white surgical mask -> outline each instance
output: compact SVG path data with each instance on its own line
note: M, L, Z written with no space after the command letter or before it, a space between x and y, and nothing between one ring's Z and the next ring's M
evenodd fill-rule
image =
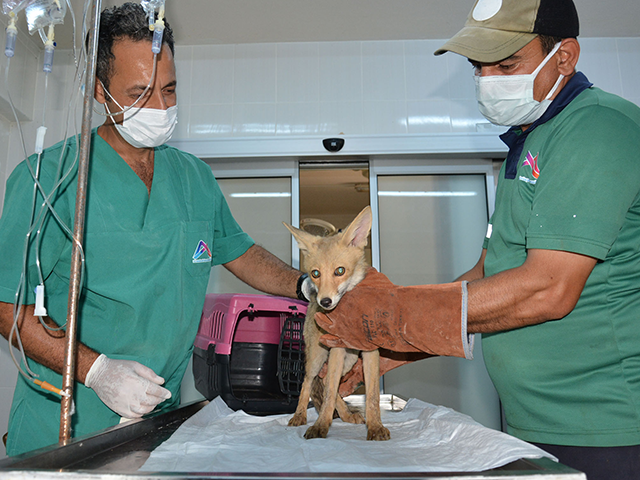
M166 143L171 137L175 129L177 122L177 105L168 108L165 110L140 107L136 107L130 108L123 113L124 117L121 124L115 123L115 127L123 138L131 145L136 148L151 148L160 146ZM107 92L110 98L123 110L125 109ZM106 103L105 104L108 113L111 114Z
M532 74L517 75L475 76L476 90L476 96L480 112L493 124L508 126L518 126L531 124L540 118L552 102L551 98L559 86L564 76L560 75L554 86L544 100L540 101L534 100L534 81L540 71L559 49L559 42Z

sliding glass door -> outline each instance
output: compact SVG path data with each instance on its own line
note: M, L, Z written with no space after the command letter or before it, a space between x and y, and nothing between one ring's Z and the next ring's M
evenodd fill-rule
M427 162L402 165L392 162L373 162L372 166L372 203L377 211L377 237L374 241L379 260L379 268L395 283L401 285L433 284L450 282L473 267L479 258L493 199L492 168L472 166L444 167L429 166ZM391 371L384 378L384 391L408 398L417 398L433 404L444 405L471 416L477 421L492 428L500 429L500 411L498 398L484 366L480 339L477 335L474 360L440 357L432 358Z
M292 257L292 237L288 230L283 226L282 222L291 222L291 177L267 177L265 178L220 178L218 182L234 217L244 231L248 234L260 245L290 265ZM207 293L261 293L239 280L222 266L214 266L212 270Z

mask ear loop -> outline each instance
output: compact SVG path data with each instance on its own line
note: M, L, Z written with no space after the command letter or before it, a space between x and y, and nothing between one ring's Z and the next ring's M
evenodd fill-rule
M531 75L535 79L540 71L557 52L561 46L561 42L557 42L552 50ZM559 86L561 82L564 77L561 73L556 82L545 98L544 100L549 100L553 95Z
M121 111L115 112L109 112L108 108L106 108L108 113L101 112L97 110L94 105L93 110L96 114L107 117L113 117L116 115L122 114L135 107L136 104L144 97L151 87L154 81L156 73L157 65L157 54L154 54L153 61L153 66L151 79L144 90L140 95L130 106L126 107L122 107L108 91L100 79L98 79L104 91L108 96L111 99L117 104Z
M553 87L545 98L545 100L549 100L553 95L559 86L561 82L565 76L562 74L560 74L557 81L556 82Z

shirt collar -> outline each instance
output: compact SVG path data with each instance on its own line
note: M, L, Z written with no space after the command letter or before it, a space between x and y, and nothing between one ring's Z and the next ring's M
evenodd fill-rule
M577 72L567 83L552 102L541 118L534 122L526 131L522 131L520 126L511 127L509 130L500 136L501 140L510 148L506 159L505 178L510 179L514 179L516 175L518 162L522 152L526 138L534 129L552 119L558 114L574 99L586 89L593 85L582 72Z

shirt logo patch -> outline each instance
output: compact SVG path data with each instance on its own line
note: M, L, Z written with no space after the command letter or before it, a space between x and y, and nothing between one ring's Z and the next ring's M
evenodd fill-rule
M200 240L194 253L192 263L207 263L212 261L212 255L209 248L206 243L202 240Z
M532 171L532 175L533 179L524 176L520 176L518 180L524 181L531 184L535 184L536 183L540 173L537 160L539 155L533 156L530 151L526 153L526 157L523 163L523 166L530 166Z

